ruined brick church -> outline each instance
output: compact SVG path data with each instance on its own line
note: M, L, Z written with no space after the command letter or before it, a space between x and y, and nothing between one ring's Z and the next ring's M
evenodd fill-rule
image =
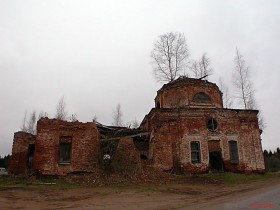
M204 80L181 77L176 80L166 84L158 91L155 100L155 107L144 118L139 128L134 129L112 126L106 126L96 122L83 123L79 122L70 122L45 118L40 119L37 124L37 136L19 131L14 134L12 157L10 163L10 172L16 174L24 173L30 169L46 175L64 175L77 172L91 172L101 165L104 160L110 160L113 165L116 160L119 164L146 164L165 171L173 171L185 173L199 173L228 171L245 173L264 171L264 161L257 115L258 110L227 109L223 108L222 94L216 84Z

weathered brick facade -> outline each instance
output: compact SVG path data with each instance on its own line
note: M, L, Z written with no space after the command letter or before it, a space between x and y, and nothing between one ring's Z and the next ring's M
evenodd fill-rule
M164 85L157 93L155 100L155 106L143 120L139 129L132 129L121 127L107 126L97 123L68 122L54 119L43 118L37 122L37 136L21 132L15 133L13 147L12 158L10 164L10 171L16 174L23 173L33 166L35 170L42 174L49 175L64 175L75 172L93 172L104 157L110 158L114 170L127 173L129 169L136 172L140 170L143 163L148 164L160 169L178 171L185 173L203 173L211 171L254 172L264 172L264 161L257 116L258 110L223 109L222 94L216 85L205 80L193 79L183 77Z
M134 143L132 138L121 138L119 142L117 147L116 152L112 159L112 165L115 170L115 171L131 175L131 174L135 174L141 171L141 164L140 153L137 149Z
M32 146L30 146L35 144L35 142L36 136L31 134L20 131L15 133L14 134L14 138L12 150L12 154L9 166L9 171L14 174L22 174L27 172L27 170L33 167L33 155L34 149L32 152Z
M99 133L94 123L69 122L58 120L45 118L38 121L37 126L37 134L35 146L34 168L43 174L50 175L64 175L73 172L91 172L97 167L100 156L99 145ZM68 142L71 146L70 151L70 159L67 163L60 160L60 145L64 139L69 139Z
M183 79L179 78L173 82L166 84L158 91L155 99L155 103L157 108L175 108L189 106L196 106L203 107L201 106L212 107L216 107L221 108L223 107L222 96L220 91L217 85L208 82L204 80L190 79L192 78ZM193 100L196 94L201 92L206 94L211 97L211 101L208 103L199 103Z
M215 84L205 81L186 78L181 78L164 86L158 92L155 102L157 108L152 109L142 122L142 128L147 131L153 131L153 138L150 147L150 157L153 161L154 166L166 170L177 170L188 173L202 173L210 171L256 172L254 171L264 171L264 162L257 116L258 111L252 110L222 109L222 95ZM236 144L237 149L232 148L228 145L232 142ZM204 93L196 102L196 94ZM192 151L191 144L200 148ZM183 100L176 100L174 104L174 98L185 99ZM234 155L237 155L237 160L234 159ZM230 152L234 153L230 158ZM195 158L199 158L197 163ZM179 96L175 95L179 92ZM203 95L206 94L209 98Z

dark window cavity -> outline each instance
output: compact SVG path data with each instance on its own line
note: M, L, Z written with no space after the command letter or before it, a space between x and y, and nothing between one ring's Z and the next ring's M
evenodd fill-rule
M156 108L160 108L160 103L158 102L157 101Z
M207 103L211 102L211 101L210 97L206 94L202 92L198 93L194 96L194 97L193 101L196 102L203 103Z
M191 162L194 164L199 163L201 162L200 157L200 143L198 141L194 141L192 142L191 143Z
M231 163L236 164L240 163L239 162L239 158L238 151L237 141L229 141L229 145L230 159Z
M141 154L141 157L140 155L141 159L146 160L149 158L145 155Z
M71 163L71 153L72 141L72 137L67 136L65 137L66 136L60 138L59 151L59 162L62 164L67 164Z
M213 118L212 118L208 120L207 123L207 128L211 131L215 131L216 130L218 125L217 121Z
M35 149L35 145L34 144L30 144L28 148L28 166L29 168L33 168L33 162Z

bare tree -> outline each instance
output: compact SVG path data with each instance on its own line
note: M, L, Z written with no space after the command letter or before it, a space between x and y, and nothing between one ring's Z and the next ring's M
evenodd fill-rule
M249 95L248 100L247 108L250 109L257 109L257 106L256 101L254 95L255 91L253 90L252 90Z
M265 121L261 110L259 110L258 117L258 121L259 127L262 132L264 131L267 125Z
M38 114L38 119L44 118L48 117L48 113L43 111L40 111L39 116Z
M57 104L55 118L61 120L65 120L67 119L67 115L66 106L64 99L64 95L59 101L58 106Z
M249 77L249 67L247 66L243 57L240 53L238 49L236 49L236 55L234 61L235 65L233 77L233 81L235 86L237 90L237 97L241 102L242 103L244 108L247 109L253 108L254 92L252 84Z
M140 125L139 121L135 118L133 121L127 123L126 126L126 127L131 128L138 128Z
M37 120L36 115L36 111L33 111L31 114L29 119L27 123L27 132L32 134L35 135L36 133L36 124Z
M19 129L24 132L28 132L27 125L26 126L27 122L27 111L25 111L24 117L21 128Z
M257 109L257 104L254 96L255 92L253 88L253 84L250 80L250 76L249 67L247 66L243 57L240 53L238 49L236 47L236 56L234 60L235 66L233 77L234 79L234 84L238 92L238 97L241 101L245 109ZM258 118L258 122L259 126L262 131L265 129L266 125L261 111L259 109Z
M119 103L114 111L113 109L113 121L112 125L117 126L123 126L122 113L121 109L121 105Z
M158 40L155 41L153 48L151 52L151 57L152 61L153 71L155 78L158 82L169 82L175 80L176 78L185 74L189 52L185 37L183 33L176 33L170 32L159 36Z
M264 118L263 115L262 111L260 110L259 109L256 101L254 95L254 93L256 92L252 91L249 96L248 103L248 105L247 109L258 109L258 111L259 111L257 116L258 118L258 122L259 128L262 130L260 131L264 131L266 127L266 123Z
M195 78L202 78L207 79L213 72L213 68L211 68L210 63L211 65L210 58L206 56L208 55L205 53L204 53L201 58L197 61L193 61L192 65L191 66L191 70Z
M77 122L78 121L77 116L77 114L71 114L70 118L69 119L70 122Z
M219 79L219 86L221 93L222 91L223 106L226 108L231 108L233 103L233 101L231 95L229 94L229 90L228 88L221 77Z
M22 125L20 129L21 129L21 131L33 134L35 135L36 133L36 111L33 111L30 115L28 121L27 118L27 113L29 112L25 111L24 117Z
M98 120L97 115L94 115L92 120L93 122L97 122L97 118Z

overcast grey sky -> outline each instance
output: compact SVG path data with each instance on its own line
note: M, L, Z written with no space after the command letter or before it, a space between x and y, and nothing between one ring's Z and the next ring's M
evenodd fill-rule
M97 114L98 121L104 124L112 124L112 111L119 102L122 108L124 121L131 121L135 119L141 121L154 105L153 101L157 91L163 84L156 83L152 75L152 70L149 57L153 43L158 35L168 32L180 32L185 34L192 59L197 59L206 51L211 60L214 73L209 80L216 83L219 77L223 77L233 94L232 81L233 62L236 46L240 50L251 70L251 78L254 83L258 105L262 111L267 124L267 128L262 136L263 149L275 149L280 146L278 138L280 110L279 84L280 74L279 49L280 45L280 0L262 0L236 0L232 1L218 0L201 1L197 0L119 0L103 1L85 0L81 1L75 0L0 0L0 147L0 155L11 153L13 133L19 130L26 110L30 114L33 110L46 112L53 118L58 100L64 95L69 114L77 114L79 121L88 122Z

